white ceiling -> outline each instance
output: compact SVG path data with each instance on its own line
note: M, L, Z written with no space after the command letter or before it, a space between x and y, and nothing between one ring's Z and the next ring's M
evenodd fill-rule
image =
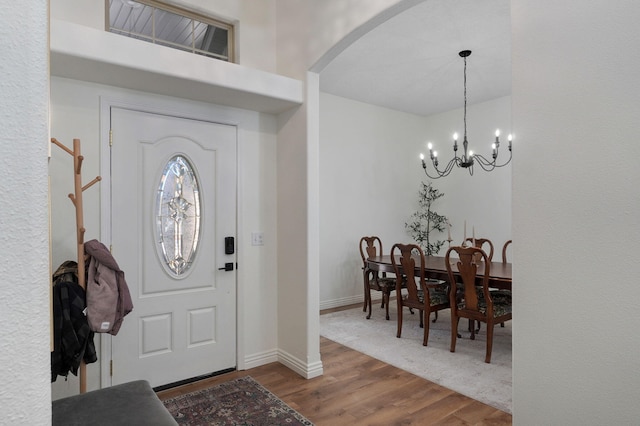
M509 0L427 0L392 18L366 34L347 48L320 72L320 91L347 98L397 110L425 116L462 107L464 102L463 76L464 60L457 54L462 50L472 50L472 54L467 59L467 101L469 105L509 95L511 90L510 13Z

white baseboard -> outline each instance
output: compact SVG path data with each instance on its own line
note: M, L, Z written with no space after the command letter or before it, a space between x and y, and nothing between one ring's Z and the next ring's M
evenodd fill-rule
M350 296L337 299L330 300L324 301L320 301L320 310L335 308L358 303L364 303L364 295L356 295L354 296ZM372 292L372 303L381 301L381 293L377 292Z
M307 364L286 352L274 349L245 357L243 370L247 370L274 362L279 362L303 377L309 379L323 375L323 367L321 361L311 364Z
M276 348L272 350L263 352L246 356L244 362L244 369L249 369L261 366L270 363L274 362L278 362L278 352Z
M284 351L279 351L279 362L297 373L303 377L309 379L323 375L323 367L321 361L315 362L317 363L308 364L299 359Z

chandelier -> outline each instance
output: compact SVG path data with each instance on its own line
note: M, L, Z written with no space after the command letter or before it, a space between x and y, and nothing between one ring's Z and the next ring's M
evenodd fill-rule
M458 53L464 60L464 126L463 151L462 156L458 156L458 133L453 134L454 143L453 148L454 152L454 156L441 171L438 167L439 163L438 161L437 152L433 150L432 144L428 142L429 155L437 176L430 175L427 169L423 154L419 154L425 174L432 179L436 179L449 175L455 166L468 169L470 175L473 175L474 164L478 164L484 171L491 171L496 168L505 166L511 161L512 155L512 136L508 135L508 143L509 157L507 161L502 164L497 164L500 142L499 138L500 134L499 130L496 130L495 137L495 141L492 145L492 159L490 160L481 155L476 154L472 151L468 150L467 129L466 116L467 118L467 80L466 74L467 64L467 58L472 52L469 50L464 50Z

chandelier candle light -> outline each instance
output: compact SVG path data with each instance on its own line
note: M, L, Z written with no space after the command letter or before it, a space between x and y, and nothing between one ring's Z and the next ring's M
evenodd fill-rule
M459 158L457 153L458 149L458 133L453 134L454 143L453 148L454 152L454 156L447 164L443 171L438 168L439 163L438 161L437 152L433 150L432 144L428 142L429 155L437 176L430 175L427 169L427 165L424 160L424 155L420 153L420 157L425 174L432 179L437 179L449 175L455 166L468 169L470 174L473 175L473 167L477 162L484 171L491 171L498 167L502 167L506 165L511 161L512 155L512 136L508 135L508 142L509 158L504 164L497 164L500 142L499 138L500 134L499 130L496 130L495 137L495 141L492 145L492 159L491 161L481 155L472 153L473 151L468 150L467 129L466 119L467 113L467 88L466 79L467 57L471 55L471 50L464 50L458 53L464 60L464 126L463 153Z

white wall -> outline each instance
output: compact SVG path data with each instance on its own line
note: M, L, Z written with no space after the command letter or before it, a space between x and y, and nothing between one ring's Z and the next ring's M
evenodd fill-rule
M358 241L364 235L379 235L386 254L396 242L413 242L404 225L418 208L417 195L422 183L430 181L424 174L418 158L420 152L426 152L425 143L428 139L437 145L441 159L453 152L450 137L456 129L460 134L463 114L461 109L425 118L321 93L320 130L320 309L362 301L363 288ZM494 241L497 251L511 235L511 166L489 173L477 169L472 177L463 169L455 169L450 176L431 182L445 194L435 205L436 211L447 216L452 224L453 245L463 240L463 222L467 220L467 236L471 236L474 225L477 237L486 237ZM489 153L496 126L510 131L510 100L506 97L468 107L468 132L471 145L479 153ZM446 231L435 238L446 240ZM446 245L439 254L444 256Z
M323 373L319 349L319 203L318 199L319 181L318 163L319 143L319 83L317 73L309 71L333 45L347 35L355 28L397 1L392 0L382 1L360 1L346 2L339 0L316 2L296 0L280 0L276 2L277 16L277 54L278 72L305 81L307 92L306 104L290 114L280 114L278 140L278 223L279 239L278 243L279 275L278 304L288 308L279 310L279 347L283 353L290 354L296 359L305 358L307 371L306 378Z
M83 181L87 182L100 173L101 146L108 140L100 131L100 100L105 98L134 105L149 106L157 110L238 125L238 255L239 343L239 368L247 368L277 360L277 330L273 327L256 328L253 324L273 324L276 320L277 305L276 234L276 210L274 198L276 177L276 116L152 95L106 86L60 78L51 78L51 134L69 147L73 138L81 139L83 156ZM72 161L70 155L53 146L50 170L52 186L53 262L54 268L65 260L76 259L75 230L75 212L67 194L73 191ZM99 220L107 206L100 203L100 192L108 190L105 182L92 187L84 193L85 241L94 238L104 241L109 236L101 236L100 230L109 227ZM74 375L67 381L60 377L53 386L54 399L79 392L78 383ZM87 366L87 389L92 390L108 385L100 382L100 368L103 361L100 356L98 362ZM265 237L265 246L250 246L251 232L262 231ZM101 335L96 335L95 341L99 351Z
M11 2L0 2L0 50L3 59L0 65L0 115L2 123L0 134L2 153L0 157L0 206L0 268L4 281L0 288L0 324L0 384L0 406L3 410L1 424L40 425L50 423L51 413L49 380L50 376L49 246L48 240L47 171L48 141L48 100L49 82L48 75L47 10L42 1L28 0L19 3Z
M514 253L513 395L514 425L632 425L640 420L640 341L637 330L638 308L637 246L640 239L640 171L638 164L640 146L635 139L640 132L640 58L635 54L640 33L636 18L640 15L640 3L632 1L564 1L512 0L513 122L519 139L513 167L513 207Z
M358 246L361 237L367 235L377 235L381 238L385 252L389 251L395 242L408 242L410 238L404 229L404 224L414 210L421 177L417 172L421 172L415 147L416 135L424 134L425 128L424 118L339 97L321 92L320 134L320 308L327 308L362 301L363 287L360 256Z

